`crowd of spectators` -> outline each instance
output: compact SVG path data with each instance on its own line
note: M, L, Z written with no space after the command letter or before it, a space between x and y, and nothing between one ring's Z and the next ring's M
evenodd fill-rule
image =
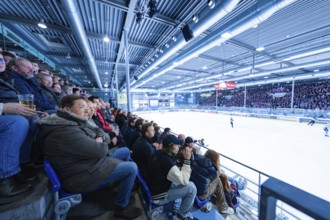
M129 219L139 217L143 211L138 208L129 206L130 195L134 187L136 176L139 169L150 188L154 203L160 205L174 201L173 212L178 218L187 220L195 219L190 212L196 196L202 199L212 196L216 198L215 203L219 213L233 214L233 209L226 204L223 185L220 179L221 172L219 154L212 152L218 157L209 157L210 151L201 156L198 148L192 137L188 137L184 134L174 135L169 127L163 130L156 122L145 120L131 113L115 107L111 109L109 103L105 102L99 97L84 93L79 86L72 85L67 79L62 79L53 75L48 71L38 69L38 65L23 58L15 57L5 58L2 51L0 55L0 161L0 204L8 204L28 195L33 187L33 182L38 181L34 168L37 162L42 162L45 156L55 169L61 181L63 188L69 192L89 193L102 188L110 183L119 182L119 190L114 201L114 216ZM22 94L34 94L33 107L18 103L18 97Z
M268 85L261 87L247 87L246 103L245 107L262 108L291 108L291 97L292 85L288 84L283 86ZM298 82L295 84L294 91L293 107L295 108L317 110L330 110L330 87L328 83L323 81L317 82ZM245 91L242 87L238 89L230 90L219 90L217 100L218 106L223 107L244 107L244 101ZM206 98L199 103L202 105L207 105L216 106L216 92L213 92L210 97Z

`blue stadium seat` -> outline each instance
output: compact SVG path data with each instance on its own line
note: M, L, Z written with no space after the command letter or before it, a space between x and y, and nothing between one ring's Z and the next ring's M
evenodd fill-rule
M195 204L197 204L197 205L202 211L207 212L211 211L213 206L211 202L210 203L211 197L211 196L208 197L204 200L200 200L196 194L195 200Z
M142 177L140 170L138 170L137 175L137 179L138 177L140 184L141 182L141 188L140 192L142 200L143 205L147 213L148 217L148 219L154 220L158 220L162 214L174 214L172 213L173 209L173 206L174 202L173 202L163 205L160 206L153 203L153 201L151 193L147 184Z
M48 160L44 159L44 168L49 179L51 183L52 189L53 194L54 192L54 206L55 220L65 220L68 212L71 207L79 204L82 202L82 198L81 194L77 194L65 192L62 188L61 190L61 184L59 179L55 171L51 165Z

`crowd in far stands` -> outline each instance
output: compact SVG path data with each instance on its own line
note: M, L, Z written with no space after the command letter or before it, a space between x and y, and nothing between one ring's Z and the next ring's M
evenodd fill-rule
M50 162L58 174L63 188L69 192L88 193L103 188L110 183L119 182L119 189L114 202L114 216L126 219L132 219L141 215L142 210L129 205L131 193L135 189L134 184L138 170L140 170L150 189L154 203L159 205L174 202L172 213L179 219L189 220L196 219L190 212L196 196L200 199L213 198L214 205L220 213L233 214L235 206L234 195L229 183L241 190L245 188L246 182L238 181L229 178L221 171L219 153L209 149L203 156L192 138L182 134L177 136L172 133L170 128L161 129L157 124L115 107L111 108L110 103L105 102L100 98L83 92L79 86L74 86L67 80L58 78L48 71L38 69L36 63L13 55L7 52L0 52L0 205L9 204L29 195L32 191L33 183L39 181L36 170L45 158ZM34 95L33 106L26 103L19 103L19 95L30 94Z
M265 108L291 108L291 97L292 85L288 84L283 86L277 86L249 87L247 88L246 103L246 107ZM322 81L319 82L299 83L295 83L293 106L296 108L318 110L330 110L330 87L329 83ZM245 92L243 88L231 90L218 91L218 106L223 107L232 107L230 106L240 107L244 107L244 96ZM209 105L216 106L216 93L214 92L211 96L199 102L203 105Z

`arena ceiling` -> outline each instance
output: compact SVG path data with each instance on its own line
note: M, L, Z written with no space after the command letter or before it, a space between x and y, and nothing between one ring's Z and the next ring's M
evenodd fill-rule
M56 70L63 70L86 88L96 87L104 91L110 91L117 88L121 90L126 89L129 83L131 91L193 92L214 90L214 85L220 82L233 81L239 87L314 79L327 79L330 75L330 2L318 0L188 0L33 0L0 0L1 44L6 50L15 52L27 57L31 54L48 63ZM43 22L48 28L38 27L38 22ZM103 40L108 36L109 42Z

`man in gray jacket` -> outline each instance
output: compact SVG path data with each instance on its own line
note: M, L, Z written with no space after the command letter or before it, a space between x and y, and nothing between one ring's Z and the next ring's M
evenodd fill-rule
M95 132L90 132L92 131L87 123L87 105L85 98L75 95L69 95L62 98L60 104L61 108L58 109L57 113L38 121L40 128L39 138L43 138L45 145L45 153L47 158L54 167L61 181L63 188L70 192L77 192L84 193L94 191L116 181L120 181L120 188L115 200L114 216L127 219L132 219L141 215L142 210L135 207L128 207L129 200L137 171L137 165L133 162L125 162L109 156L108 144L104 141L104 137L97 137Z

